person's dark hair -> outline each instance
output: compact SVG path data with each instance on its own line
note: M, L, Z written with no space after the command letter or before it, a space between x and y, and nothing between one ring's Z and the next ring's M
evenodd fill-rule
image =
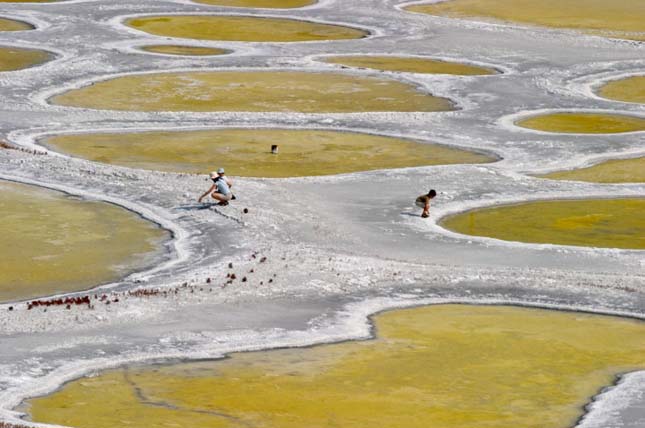
M428 196L433 197L431 198L435 197L437 193L436 192L434 189L432 189L428 192Z

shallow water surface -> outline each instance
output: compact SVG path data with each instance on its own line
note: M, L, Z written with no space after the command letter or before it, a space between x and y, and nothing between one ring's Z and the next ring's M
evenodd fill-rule
M339 64L354 67L368 68L380 70L405 72L414 73L437 74L468 75L485 75L498 74L495 69L454 62L443 61L425 58L409 57L381 56L335 56L323 58L325 62Z
M589 113L551 113L531 117L520 120L515 124L521 127L542 131L557 133L605 134L645 131L645 118L619 114Z
M287 71L223 71L219 72L189 72L148 74L124 76L100 82L53 97L50 101L54 104L88 108L142 111L220 111L332 113L387 111L445 111L454 109L449 100L420 92L415 86L394 80L358 76L339 73L318 73Z
M33 49L27 49L12 47L6 47L0 46L0 71L14 71L42 64L53 58L52 54L46 51Z
M619 101L623 101L635 103L645 103L645 75L643 76L634 76L619 80L611 81L599 88L598 93L601 97Z
M645 183L645 157L640 157L631 159L619 159L606 161L589 167L563 171L554 172L539 176L545 178L563 180L581 181L603 183Z
M377 339L295 349L236 354L227 360L114 370L67 384L50 396L31 400L27 409L33 420L81 428L232 427L301 428L306 427L391 428L567 428L573 425L592 396L602 388L613 383L617 374L645 368L645 322L604 316L510 307L484 307L460 305L443 305L388 312L375 316Z
M237 7L260 8L297 8L307 6L316 3L316 0L193 0L199 3L209 4L213 5Z
M318 23L309 21L290 19L242 16L208 15L169 15L165 16L151 16L127 19L125 24L141 31L160 36L208 40L258 42L295 42L328 40L359 39L367 36L368 32L358 29L344 26Z
M158 255L161 241L168 238L167 234L155 225L124 209L111 204L77 199L61 193L25 185L0 181L0 234L2 241L0 248L0 301L30 298L57 293L81 290L116 279L148 262L153 256Z
M0 32L7 31L19 31L32 30L36 27L28 23L21 21L11 19L7 18L0 18Z
M440 222L445 228L464 234L488 237L511 241L581 246L633 249L645 249L645 199L630 198L628 199L589 199L540 201L498 206L474 210L448 217Z
M230 52L224 49L206 47L194 46L172 45L148 45L141 47L141 50L148 52L170 55L189 56L201 56L222 55Z
M645 40L645 2L630 0L543 0L539 1L531 0L451 0L428 4L412 5L405 8L410 11L457 18L480 18L557 28L578 30L590 34L641 41Z
M487 155L434 144L423 144L410 140L362 133L316 130L259 129L220 129L194 131L64 135L51 137L44 141L46 145L58 151L96 161L137 168L177 172L208 173L215 164L226 167L230 174L238 176L265 177L283 177L323 175L380 169L444 164L492 162L497 159ZM279 144L279 154L271 154L272 144Z

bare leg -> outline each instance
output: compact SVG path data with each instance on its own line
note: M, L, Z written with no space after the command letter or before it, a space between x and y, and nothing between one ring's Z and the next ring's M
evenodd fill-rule
M225 195L217 192L213 192L211 195L212 198L218 201L222 205L227 205L229 200L231 199L230 194L229 195Z

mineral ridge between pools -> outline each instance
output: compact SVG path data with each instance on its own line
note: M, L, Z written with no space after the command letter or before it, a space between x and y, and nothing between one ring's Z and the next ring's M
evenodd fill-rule
M23 299L85 289L119 278L130 271L147 265L152 258L159 255L161 242L169 236L153 224L120 207L106 203L80 200L57 192L0 180L0 232L3 244L0 248L0 301Z
M540 177L559 180L569 180L602 183L645 183L645 157L639 157L630 159L617 159L605 161L588 167L562 171L558 171L542 175Z
M292 8L298 8L308 6L316 3L316 0L193 0L199 3L221 6L252 8L273 8L278 9L283 8L287 9Z
M602 199L554 200L530 202L477 209L445 218L441 223L446 228L463 234L495 238L510 241L549 244L631 249L645 249L645 199Z
M185 111L204 112L211 111L266 112L341 113L378 111L424 112L453 110L452 104L449 100L424 93L413 86L396 80L366 77L337 73L322 73L287 71L221 71L213 72L156 73L118 77L100 82L55 96L50 101L54 104L78 107L134 111Z
M462 163L485 163L495 161L493 156L446 146L418 142L411 140L363 133L320 130L261 129L226 129L191 131L167 131L115 134L90 134L54 136L44 140L44 144L57 151L97 161L138 168L162 171L186 172L207 174L216 163L234 171L238 176L257 177L289 177L325 175L382 169ZM271 146L278 145L278 153L271 153Z
M610 134L645 131L645 117L633 116L625 114L595 113L586 113L565 112L563 113L552 113L533 116L518 121L515 125L525 128L554 133L604 134Z
M613 100L635 103L645 104L645 76L633 76L627 78L611 81L605 84L598 89L598 94L599 96Z
M151 34L160 36L204 40L256 42L298 42L351 39L357 39L365 37L369 34L367 31L344 26L312 22L292 19L244 16L190 15L170 15L166 16L153 16L132 18L125 21L126 25Z
M387 312L375 317L375 340L231 355L230 360L120 369L72 382L50 396L30 400L26 409L34 421L84 428L111 428L118 425L137 427L189 426L214 427L251 426L298 428L306 426L457 428L467 427L562 428L573 426L592 396L614 381L616 375L645 367L645 322L613 317L511 307L487 307L445 305Z
M527 24L548 27L578 30L590 34L641 41L645 40L645 23L642 18L645 14L645 6L643 2L628 0L616 0L609 2L602 0L545 0L537 2L530 0L450 0L425 4L415 4L405 8L410 11L457 18L480 18L506 22Z
M462 63L431 59L427 58L411 57L387 56L333 56L322 59L326 62L361 68L369 68L378 70L430 74L445 74L471 76L472 75L491 75L499 73L495 69Z

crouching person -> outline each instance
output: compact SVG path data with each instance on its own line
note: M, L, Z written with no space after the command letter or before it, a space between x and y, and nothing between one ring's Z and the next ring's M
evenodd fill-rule
M218 205L223 206L227 205L232 198L232 193L226 177L223 177L224 173L222 168L222 173L214 172L210 172L210 178L213 182L212 186L202 195L200 197L197 201L201 203L203 199L209 195L214 199L218 201Z
M423 208L423 211L421 217L425 218L429 217L430 202L436 195L436 191L433 189L428 192L428 194L419 196L416 200L415 203L419 208Z

